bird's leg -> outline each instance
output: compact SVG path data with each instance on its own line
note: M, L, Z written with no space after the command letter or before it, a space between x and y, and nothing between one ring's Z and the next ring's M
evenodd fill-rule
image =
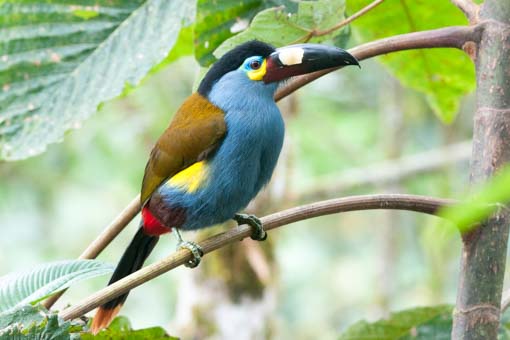
M201 257L203 256L203 251L201 247L197 244L194 242L188 241L184 241L181 235L179 229L175 228L172 230L174 231L178 241L177 247L177 251L178 250L182 248L187 249L192 253L194 258L186 263L185 266L189 268L194 268L198 266L201 261Z
M267 234L263 227L263 225L259 218L254 215L248 214L235 214L233 218L239 225L243 224L247 224L251 226L253 230L251 237L253 240L262 241L266 240Z

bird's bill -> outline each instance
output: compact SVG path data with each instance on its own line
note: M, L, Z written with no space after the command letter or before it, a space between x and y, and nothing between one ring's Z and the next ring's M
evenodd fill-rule
M263 78L264 83L268 83L278 81L291 77L325 69L350 65L360 65L356 58L346 51L340 48L316 44L297 44L276 49L266 60L266 72Z

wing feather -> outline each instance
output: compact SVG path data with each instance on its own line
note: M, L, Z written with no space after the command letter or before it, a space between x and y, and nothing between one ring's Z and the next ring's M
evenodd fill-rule
M145 169L141 193L142 206L156 189L165 181L194 163L203 159L204 155L208 155L218 147L226 132L226 126L223 111L196 92L188 98L177 112L170 125L158 140L151 152L150 157Z

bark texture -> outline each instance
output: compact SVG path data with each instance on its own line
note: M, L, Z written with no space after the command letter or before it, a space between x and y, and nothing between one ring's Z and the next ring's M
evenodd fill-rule
M475 114L471 171L471 180L473 184L484 182L510 161L510 1L486 0L480 11L480 22L483 26L475 58L477 78L477 110ZM500 316L500 305L504 275L510 217L506 209L501 209L477 229L463 236L463 247L461 261L461 268L452 335L452 339L497 339Z

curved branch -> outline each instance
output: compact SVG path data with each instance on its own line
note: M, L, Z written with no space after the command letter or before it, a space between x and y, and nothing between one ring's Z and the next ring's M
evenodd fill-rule
M261 219L265 229L269 230L298 221L325 215L343 212L374 209L391 209L406 210L430 214L436 214L439 208L455 204L454 200L413 195L393 194L356 196L327 200L293 208L269 215ZM164 273L185 263L192 258L188 249L180 249L167 257L136 272L93 294L76 305L63 310L59 315L65 320L77 318L112 299ZM209 238L199 243L203 250L204 255L231 243L240 241L250 235L252 231L251 227L247 225L242 225Z
M462 49L465 43L469 41L478 41L478 25L474 26L452 26L434 30L422 31L398 35L370 42L353 48L349 50L359 61L384 54L400 51L413 49L434 48L457 48ZM337 67L319 71L296 77L287 82L285 86L280 88L275 95L276 102L281 99L307 84L333 71L340 69L342 67Z

